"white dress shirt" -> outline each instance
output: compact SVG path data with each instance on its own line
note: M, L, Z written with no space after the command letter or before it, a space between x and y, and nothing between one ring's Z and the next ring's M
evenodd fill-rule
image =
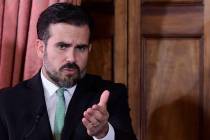
M41 78L44 91L44 93L47 109L50 123L52 132L54 132L54 123L56 107L56 98L57 100L56 92L59 88L59 87L50 81L44 76L42 70L41 72ZM66 108L67 108L70 101L73 95L76 88L76 85L70 88L66 88L68 89L64 91L65 103ZM104 138L100 139L94 138L93 136L94 140L115 140L115 133L113 128L111 124L109 122L109 129L107 134Z

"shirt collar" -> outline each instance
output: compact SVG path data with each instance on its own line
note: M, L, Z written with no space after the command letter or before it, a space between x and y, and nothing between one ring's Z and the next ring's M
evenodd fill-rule
M45 94L46 97L49 97L53 95L59 88L59 87L47 79L44 75L41 69L41 78L44 90L47 91ZM73 94L75 90L77 85L74 85L74 86L70 88L66 88L68 92L68 93Z

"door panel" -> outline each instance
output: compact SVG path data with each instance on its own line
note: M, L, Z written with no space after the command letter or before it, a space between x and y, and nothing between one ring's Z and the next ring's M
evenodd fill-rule
M99 2L97 3L102 2L100 3L108 2L112 2L112 0L99 0L101 1L97 0L82 0L83 3L90 3Z
M142 13L142 31L144 34L148 34L155 35L153 34L170 35L176 35L176 37L180 37L180 35L187 35L192 36L197 34L201 34L203 29L203 7L201 6L175 6L171 5L171 6L164 7L166 6L144 6Z
M160 140L164 139L171 140L197 140L199 133L200 116L199 115L200 111L199 108L200 100L202 93L200 90L200 51L202 51L200 45L200 39L182 39L168 38L160 39L156 38L154 39L145 39L143 46L144 48L144 64L143 68L144 74L144 93L146 96L145 100L146 104L147 111L146 118L146 139L151 140Z
M94 41L93 40L92 47L92 51L90 53L89 58L90 56L88 63L88 72L94 74L100 75L105 79L113 79L113 62L112 53L113 47L112 38L101 38L103 39L98 39Z
M110 80L115 80L113 79L114 71L114 65L115 65L113 61L114 49L113 43L114 33L114 8L113 1L111 0L104 0L100 1L92 0L87 0L83 1L84 6L89 12L93 19L94 23L93 35L93 39L91 41L92 48L90 56L88 63L87 68L88 73L100 75L105 79Z
M203 0L142 0L142 2L161 2L174 3L178 3L176 2L181 3L189 3L200 2Z
M203 99L203 84L204 56L203 58L204 50L203 36L204 30L203 31L204 17L204 8L201 1L195 0L143 0L142 7L141 22L142 20L141 33L142 43L141 47L142 61L138 61L141 63L141 98L141 139L146 140L198 140L202 139L203 121L202 111Z

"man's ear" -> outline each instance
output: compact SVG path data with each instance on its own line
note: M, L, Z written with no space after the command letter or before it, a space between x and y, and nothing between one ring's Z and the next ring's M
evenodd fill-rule
M38 57L42 59L44 55L45 47L46 47L44 41L43 41L39 39L36 40L36 45L35 45Z

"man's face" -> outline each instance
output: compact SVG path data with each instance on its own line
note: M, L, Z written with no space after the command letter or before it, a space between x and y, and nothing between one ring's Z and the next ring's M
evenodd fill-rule
M43 62L43 73L47 78L49 80L61 87L70 87L76 84L79 79L85 74L88 57L89 52L91 48L89 46L89 33L90 35L89 29L87 25L79 26L71 25L64 23L58 23L56 24L51 24L49 27L49 32L50 36L46 43L40 40L37 41L37 51L40 58L42 58Z

